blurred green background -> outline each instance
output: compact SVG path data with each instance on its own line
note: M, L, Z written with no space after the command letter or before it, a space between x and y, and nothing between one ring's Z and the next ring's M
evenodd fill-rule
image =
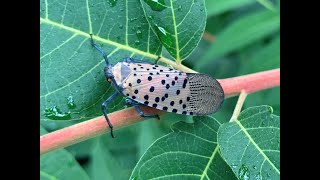
M206 0L207 16L207 21L205 34L195 51L183 62L183 64L199 72L209 74L217 79L233 77L272 69L280 67L280 22L279 1L234 0ZM162 121L150 120L146 121L115 131L117 138L113 139L107 134L85 141L58 151L52 152L42 157L41 168L46 168L46 172L51 172L51 174L58 174L65 171L61 169L68 169L68 173L62 175L67 179L92 179L96 180L105 179L128 179L134 167L142 155L151 144L158 138L170 132L170 125L178 121L182 116L167 114L168 118L164 117ZM276 115L280 115L280 87L270 89L261 91L248 95L243 108L260 105L268 105L272 106ZM218 119L229 121L238 97L236 97L226 99L224 104L220 111L212 116ZM46 121L41 123L46 129L40 132L53 131L79 122ZM41 171L42 179L51 179L49 175ZM62 156L65 163L60 162ZM46 163L50 164L50 170Z

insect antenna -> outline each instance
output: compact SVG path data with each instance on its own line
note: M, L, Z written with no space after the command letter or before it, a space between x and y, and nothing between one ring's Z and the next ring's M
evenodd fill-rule
M107 57L107 56L101 47L94 43L92 36L92 34L90 34L91 40L91 45L99 51L102 55L105 60L105 61L108 67L109 63Z

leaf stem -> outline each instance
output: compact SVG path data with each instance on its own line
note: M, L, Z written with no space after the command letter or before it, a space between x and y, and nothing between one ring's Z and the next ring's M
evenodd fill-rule
M103 116L101 116L96 118L61 129L44 135L40 137L40 155L58 149L66 147L71 145L94 137L110 131L110 130ZM252 74L236 77L219 80L219 81L223 88L226 96L227 97L233 96L239 94L243 91L247 94L265 89L274 87L280 85L280 69L276 69ZM113 125L115 129L119 129L142 121L147 119L139 116L135 109L131 107L126 109L108 114L109 119ZM166 112L165 111L155 110L157 109L146 107L141 107L143 111L147 114L156 114L160 115ZM242 96L238 99L244 99Z
M231 118L230 120L231 121L229 122L236 121L240 113L244 102L246 98L247 94L244 90L242 90L239 97L235 108Z
M178 61L177 59L177 62L175 62L167 58L163 57L162 57L158 60L166 64L170 65L176 69L183 71L181 72L197 73L197 72L183 65L180 60ZM157 57L155 54L153 58L152 56L153 59L157 59Z

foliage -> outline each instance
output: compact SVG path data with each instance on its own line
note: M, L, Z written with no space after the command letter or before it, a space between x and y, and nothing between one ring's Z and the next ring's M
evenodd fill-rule
M247 74L280 67L279 1L255 0L183 0L157 0L122 0L62 1L40 0L40 131L44 133L49 132L96 117L101 115L100 105L114 90L106 83L103 71L105 63L102 57L90 44L89 33L93 34L96 42L101 45L106 52L111 63L120 61L125 57L132 57L152 62L160 55L189 67L199 72L206 73L218 79ZM279 87L248 95L242 112L239 117L239 122L229 122L237 97L226 99L222 109L212 116L192 118L168 113L158 121L146 121L115 131L117 138L112 140L109 134L100 136L72 146L41 156L40 177L44 179L122 179L134 178L141 179L160 177L171 178L187 177L191 179L229 179L266 178L279 179L280 166L277 146L280 142L278 128L280 110ZM109 113L125 108L123 98L119 97L109 105ZM262 130L252 134L246 129L270 126L270 131ZM214 36L213 43L202 35L204 31ZM257 160L248 161L251 152L257 154ZM273 150L268 153L260 153L266 150Z

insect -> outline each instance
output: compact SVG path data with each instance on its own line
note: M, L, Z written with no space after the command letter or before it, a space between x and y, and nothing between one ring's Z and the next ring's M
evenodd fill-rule
M216 112L221 106L224 100L224 92L221 86L217 80L205 74L195 73L187 73L181 72L172 68L146 62L131 58L124 58L122 62L119 62L114 65L110 64L105 53L100 46L94 43L92 37L91 33L91 45L101 53L106 63L106 67L104 69L104 73L108 81L116 91L106 100L102 103L101 108L105 118L111 130L111 135L114 139L113 131L113 127L107 116L106 109L107 106L116 96L121 95L126 96L126 103L135 107L136 111L143 117L155 117L159 119L159 115L146 114L141 110L140 105L147 106L162 110L179 114L192 115L207 115ZM159 57L156 62L161 58Z

